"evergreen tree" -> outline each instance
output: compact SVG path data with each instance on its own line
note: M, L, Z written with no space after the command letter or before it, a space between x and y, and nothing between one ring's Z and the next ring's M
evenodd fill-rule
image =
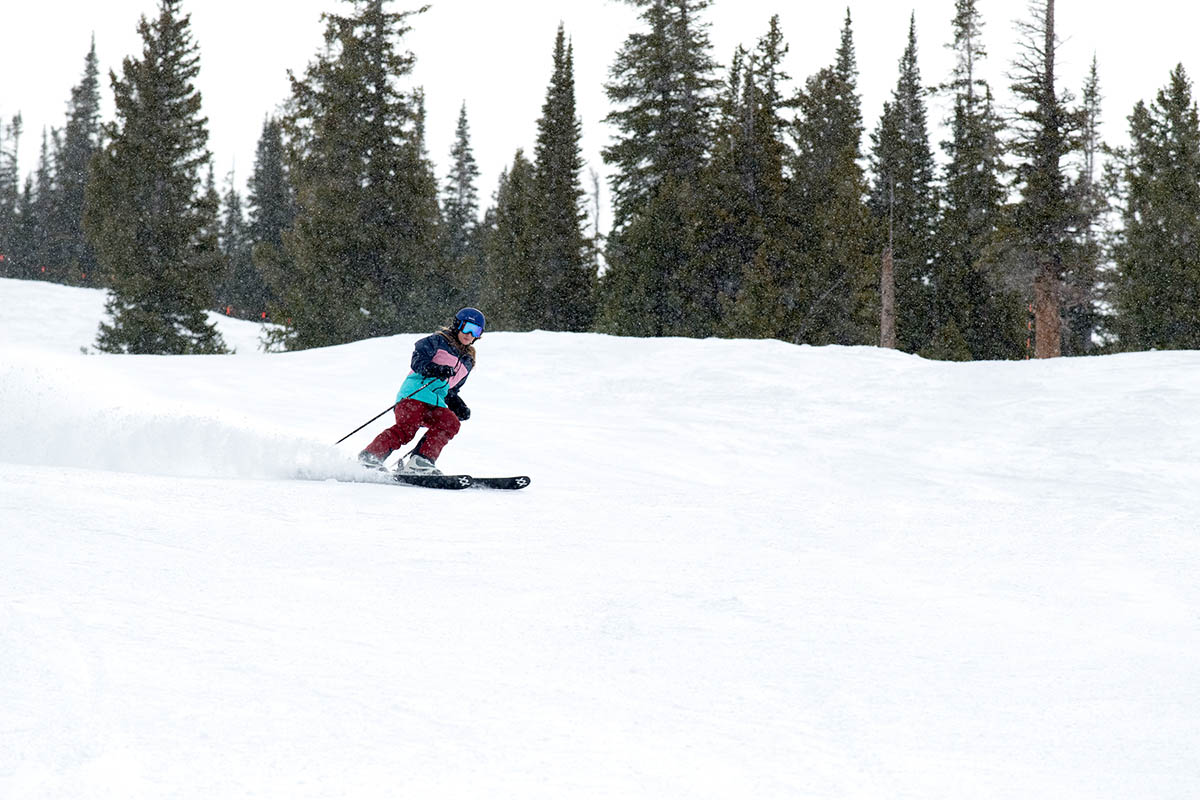
M33 180L27 180L20 211L20 249L27 257L27 267L33 278L63 283L68 277L62 265L52 228L57 198L54 190L55 178L52 164L49 134L44 131L37 168Z
M539 122L534 164L539 223L538 279L543 293L531 324L549 330L583 331L590 328L595 317L596 271L583 230L585 216L581 179L582 157L580 148L581 126L576 111L572 49L560 24L557 32L553 60L554 68Z
M260 320L265 309L276 303L283 290L275 287L285 287L291 276L291 268L284 251L283 233L291 227L296 214L294 193L285 168L282 128L278 119L267 117L257 146L253 173L248 186L248 233L251 245L251 258L257 274L257 288L248 292L246 307L257 312Z
M835 63L810 77L795 99L800 113L791 131L795 145L786 168L792 176L785 195L794 254L785 269L754 270L739 298L739 317L752 326L754 335L801 343L858 345L878 342L878 272L871 250L871 226L864 200L868 189L860 161L863 130L850 14L847 10Z
M543 288L538 278L536 265L540 249L537 183L534 166L519 149L511 167L501 175L493 209L489 216L486 240L486 270L481 300L488 310L489 328L496 330L532 330L543 302Z
M851 16L847 10L835 67L828 82L817 81L812 92L801 96L802 123L799 127L800 159L806 152L819 155L814 173L797 172L800 180L816 190L810 200L823 196L824 201L814 206L817 226L817 249L809 254L816 280L808 282L815 299L801 322L794 340L839 344L872 344L878 341L878 273L875 254L870 246L871 230L865 203L866 179L860 163L863 128L860 99L857 93L857 66L853 46Z
M952 318L939 328L933 339L923 348L920 354L927 359L954 361L968 361L973 359L968 343Z
M983 21L973 0L956 0L956 13L953 21L954 39L948 46L955 51L955 66L950 81L942 88L951 95L953 113L947 124L952 137L941 144L946 156L942 210L937 226L938 250L933 279L939 325L953 325L975 359L1011 359L1024 355L1024 292L1006 287L985 256L1003 223L1005 196L1000 135L1004 125L995 112L990 86L982 76L982 64L988 55L983 40Z
M701 178L698 223L698 251L687 263L681 282L704 289L682 298L680 332L693 336L703 337L728 332L737 335L738 327L732 313L743 271L751 264L763 243L760 171L764 167L759 158L761 111L758 80L748 52L740 44L735 50L719 100L711 157ZM778 32L778 16L771 18L772 32ZM786 52L780 35L778 45Z
M289 146L287 164L297 195L297 216L284 241L293 268L274 316L288 327L277 339L291 349L321 346L430 327L446 315L444 303L449 294L436 249L439 215L436 180L424 148L424 111L421 91L402 92L395 81L412 73L415 56L398 51L399 40L409 31L408 18L425 10L394 13L385 10L386 0L356 1L351 17L326 13L325 47L300 80L293 76L291 109L284 122Z
M100 98L98 61L93 37L90 49L85 58L83 75L80 82L72 89L67 118L60 145L55 154L55 191L54 213L49 225L52 238L55 242L55 263L61 268L63 277L70 282L90 286L104 285L103 273L97 269L96 255L84 231L83 221L91 160L100 147Z
M244 214L242 198L235 186L233 172L228 175L226 190L221 200L221 224L219 238L221 250L227 263L227 272L218 297L218 307L235 316L248 319L259 319L267 300L267 293L260 274L255 267L252 255L253 243L250 226Z
M1054 0L1034 0L1032 7L1035 19L1020 26L1027 38L1021 43L1022 51L1016 62L1012 90L1021 103L1014 150L1020 160L1016 169L1017 187L1022 197L1014 210L1018 277L1032 284L1035 326L1035 355L1040 358L1061 356L1062 349L1063 278L1072 265L1074 234L1079 224L1079 210L1072 200L1064 164L1077 148L1075 136L1078 126L1077 115L1069 110L1070 94L1057 92L1056 78L1058 38L1055 31Z
M682 301L694 288L682 282L694 253L698 188L708 157L718 81L714 77L706 24L699 19L711 0L626 0L644 10L641 16L649 30L629 35L618 54L605 89L610 100L619 107L605 118L620 131L602 156L615 169L611 180L615 218L606 253L609 267L603 279L600 328L619 334L662 335L677 332L683 320Z
M732 61L713 157L704 180L705 206L701 217L701 256L692 262L703 271L688 278L687 284L703 288L685 299L685 332L701 336L722 333L754 335L754 319L743 320L735 313L744 278L749 285L759 273L777 273L787 269L789 233L784 204L785 180L783 167L787 152L784 137L787 124L780 113L792 104L784 98L782 85L790 78L781 68L787 50L776 14L752 54L739 48Z
M15 229L14 250L20 254L18 262L20 272L17 277L28 279L45 279L44 263L40 261L40 251L41 238L36 221L33 177L26 177L23 191L18 198L15 217Z
M393 246L397 263L410 266L415 279L410 288L409 323L404 327L409 330L424 330L443 322L462 305L462 277L443 259L439 242L442 235L437 180L426 147L425 133L426 119L424 90L418 89L414 92L415 110L411 137L400 150L401 159L397 176L399 193L398 218L405 221Z
M97 346L107 352L176 354L224 352L224 343L205 313L213 304L213 288L220 276L221 260L215 235L217 209L211 198L199 192L202 170L208 163L206 119L201 116L201 97L193 85L199 70L198 49L191 36L190 17L180 12L180 0L160 0L158 17L151 21L142 16L138 28L143 40L142 59L125 58L121 79L112 74L117 120L106 127L104 148L97 155L85 199L85 229L111 284L106 310L111 320L101 324Z
M1119 276L1115 286L1116 326L1121 350L1170 349L1200 349L1200 123L1191 83L1181 64L1172 71L1169 82L1150 106L1139 101L1130 117L1130 146L1123 177L1127 194L1122 212L1124 228L1114 253Z
M229 304L225 299L231 282L231 267L224 243L225 223L222 211L222 197L217 188L214 168L210 158L206 172L201 201L204 208L210 212L205 215L205 223L197 236L203 241L212 243L211 261L216 265L213 276L212 295L212 308L223 308Z
M1082 163L1080 171L1070 190L1071 198L1077 209L1075 255L1064 272L1064 329L1062 338L1064 355L1088 355L1099 349L1095 338L1101 326L1101 319L1098 308L1100 297L1100 272L1102 256L1103 219L1109 208L1108 201L1098 169L1099 157L1106 148L1100 136L1101 104L1097 61L1094 57L1082 94L1080 141Z
M478 192L476 187L479 171L471 146L466 106L465 101L461 107L456 129L455 141L450 151L451 169L442 190L442 211L448 263L461 263L471 251L479 214Z
M874 177L868 203L876 222L875 228L888 234L876 249L877 253L890 247L895 273L898 347L908 352L917 352L930 342L941 325L936 309L933 286L937 200L934 184L935 167L928 135L924 94L917 62L915 13L910 19L907 44L900 62L900 75L890 101L885 102L882 116L872 137L871 165Z
M624 229L610 236L608 254L609 268L602 279L602 304L598 328L612 334L649 336L697 335L701 332L689 327L688 308L696 299L689 296L690 285L684 282L695 278L696 259L700 256L699 220L702 207L698 181L683 181L667 176L647 204Z
M257 147L253 173L249 182L248 201L249 212L248 221L251 239L256 244L268 244L278 248L283 247L283 233L292 225L295 215L295 200L284 162L284 149L281 124L278 119L270 117L265 120Z
M450 150L451 168L442 189L442 226L443 258L451 273L454 292L454 306L478 305L482 281L483 259L481 249L481 231L478 220L479 208L476 183L479 173L470 140L465 102L461 107L456 130L455 141Z
M0 119L0 275L7 277L25 277L22 273L21 255L18 244L20 234L18 213L21 194L19 171L19 145L22 128L21 114L16 114L7 125Z
M644 10L641 16L649 30L629 35L610 71L612 81L605 86L607 97L619 107L605 118L619 129L614 144L604 150L604 161L616 168L611 181L614 197L614 229L623 229L632 215L646 206L656 188L667 176L679 181L692 181L706 162L714 100L711 95L718 83L712 76L715 65L709 54L708 26L698 18L711 4L711 0L624 0Z

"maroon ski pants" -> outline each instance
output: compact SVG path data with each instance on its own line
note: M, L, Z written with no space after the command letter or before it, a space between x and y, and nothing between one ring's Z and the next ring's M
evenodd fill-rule
M461 423L455 414L447 408L433 406L414 399L405 399L394 406L396 424L379 434L364 450L384 460L395 450L411 441L421 426L428 429L419 447L418 453L432 461L436 460L444 446L459 432Z

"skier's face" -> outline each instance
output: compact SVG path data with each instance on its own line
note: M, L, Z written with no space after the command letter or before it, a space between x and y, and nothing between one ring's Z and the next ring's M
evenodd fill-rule
M463 346L468 346L472 344L476 338L473 334L464 331L458 332L458 339Z

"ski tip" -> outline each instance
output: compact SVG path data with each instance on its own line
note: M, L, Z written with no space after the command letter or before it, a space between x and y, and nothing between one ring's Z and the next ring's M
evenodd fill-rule
M508 490L516 490L525 488L530 484L531 480L528 476L514 476L510 477L490 478L476 477L472 477L472 488L482 488Z

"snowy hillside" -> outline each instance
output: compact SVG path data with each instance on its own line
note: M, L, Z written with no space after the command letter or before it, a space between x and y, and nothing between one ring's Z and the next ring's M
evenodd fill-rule
M104 303L95 291L0 279L0 798L909 798L1196 798L1200 786L1200 353L1183 352L1017 363L943 364L876 349L798 347L770 341L653 340L550 333L486 333L464 398L474 412L438 464L449 471L533 476L523 492L450 492L332 479L360 477L352 458L385 424L382 419L337 448L331 443L391 404L419 333L294 354L257 353L257 326L221 319L233 357L164 357L88 355Z

